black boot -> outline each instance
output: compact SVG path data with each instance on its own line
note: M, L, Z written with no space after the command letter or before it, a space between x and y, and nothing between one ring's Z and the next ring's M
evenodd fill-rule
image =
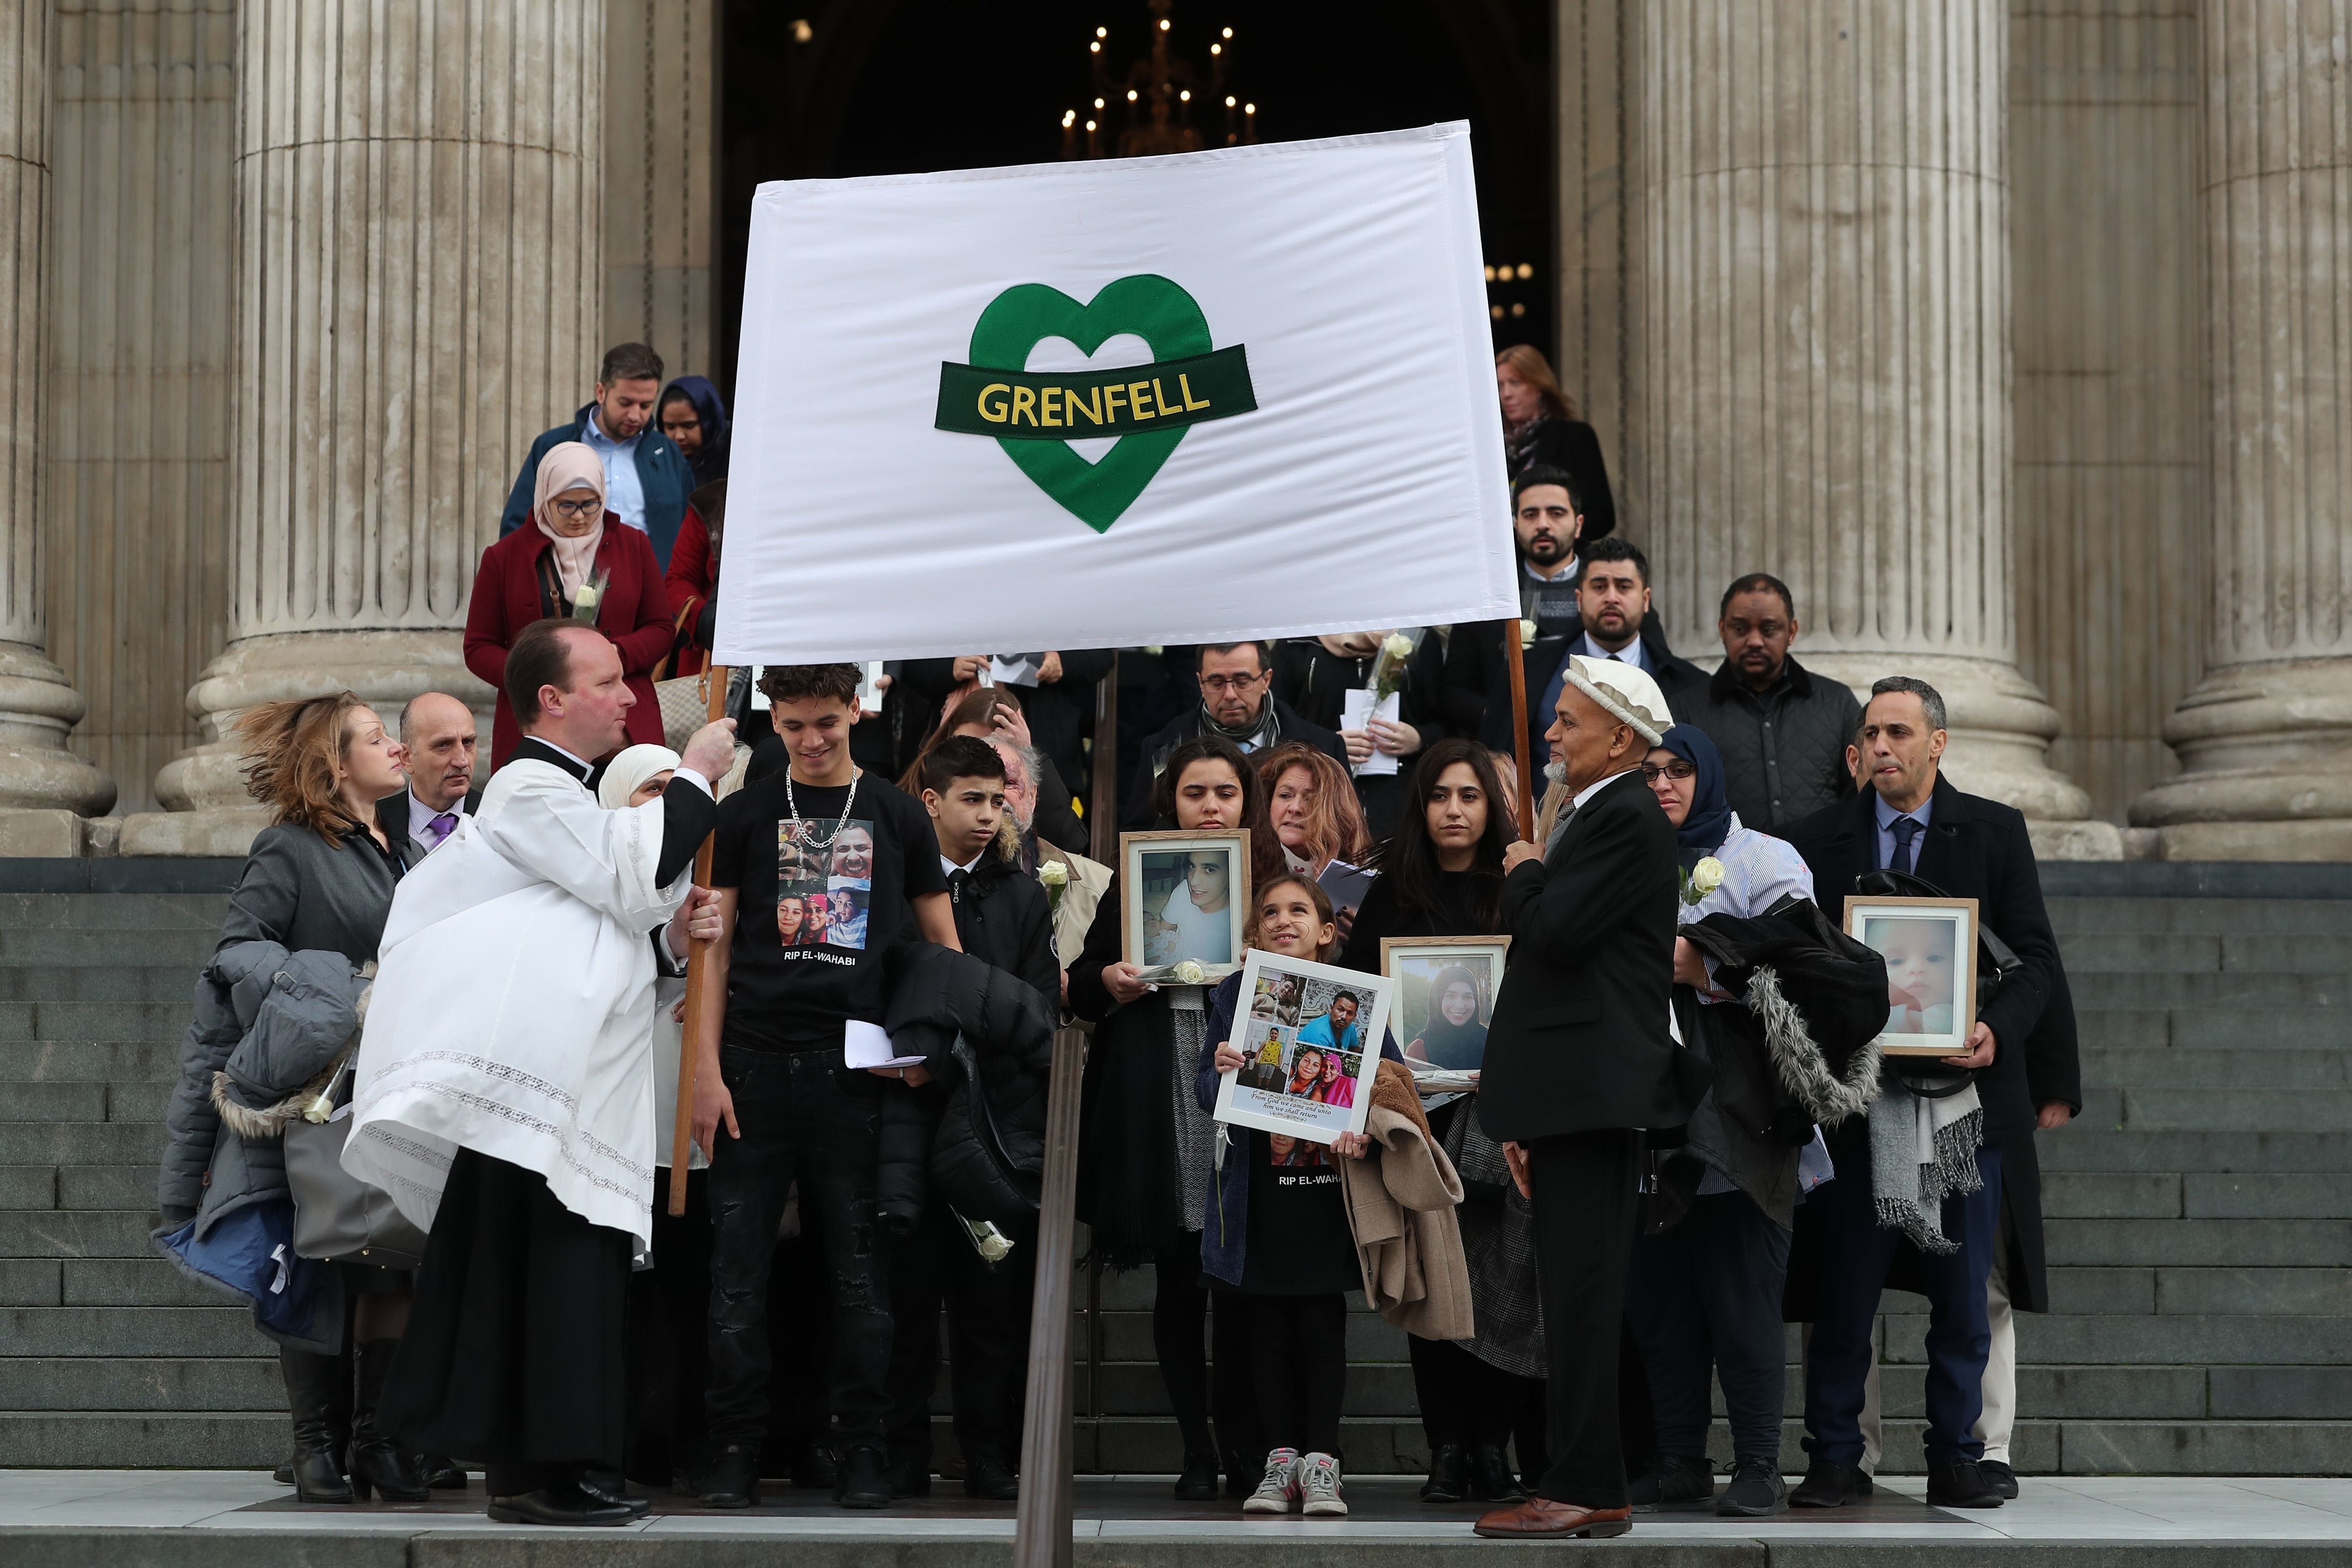
M1428 1477L1419 1492L1420 1501L1430 1504L1448 1504L1462 1501L1467 1491L1467 1454L1459 1444L1442 1444L1432 1450Z
M376 1409L398 1340L383 1339L359 1344L356 1353L357 1380L349 1453L350 1486L361 1500L367 1500L372 1489L391 1502L420 1502L429 1500L429 1491L414 1458L375 1426Z
M341 1358L280 1347L281 1374L287 1389L293 1428L293 1454L289 1470L300 1501L308 1503L351 1503L354 1496L338 1464L333 1422L335 1382L343 1366Z
M1467 1496L1474 1500L1503 1503L1524 1501L1528 1495L1519 1483L1503 1449L1494 1444L1480 1444L1470 1448L1465 1458Z
M1213 1501L1218 1496L1218 1455L1212 1449L1194 1449L1187 1452L1172 1494L1176 1500L1192 1501Z
M416 1456L415 1463L420 1478L429 1489L466 1490L470 1484L468 1472L447 1457L426 1454Z

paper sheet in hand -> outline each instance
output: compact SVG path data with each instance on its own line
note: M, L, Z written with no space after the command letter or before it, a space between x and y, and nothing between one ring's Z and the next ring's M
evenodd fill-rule
M899 1068L921 1064L925 1058L919 1057L900 1057L896 1055L889 1036L881 1026L852 1019L845 1025L845 1066L849 1068Z
M1393 692L1375 703L1373 691L1366 689L1354 689L1344 693L1342 728L1362 731L1374 717L1391 723L1400 722L1402 692ZM1399 772L1399 759L1375 748L1370 756L1361 763L1351 764L1356 776L1393 775Z

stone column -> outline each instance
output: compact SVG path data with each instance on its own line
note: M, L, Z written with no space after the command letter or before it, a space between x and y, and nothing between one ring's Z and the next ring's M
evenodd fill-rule
M2134 803L2134 823L2156 829L2165 859L2352 860L2352 55L2340 10L2246 0L2207 0L2199 7L2204 78L2202 193L2210 407L2210 613L2206 674L2164 726L2184 771Z
M486 710L493 694L464 668L459 638L473 575L530 439L584 402L595 369L603 312L601 178L605 28L602 0L247 0L240 14L236 410L232 460L230 642L189 693L211 741L163 767L155 792L168 808L125 823L123 853L240 854L260 819L245 797L230 725L260 701L352 689L386 713L425 689L446 689Z
M718 0L607 0L604 209L605 281L604 342L646 342L664 357L669 376L711 373L713 324L712 290L719 164L717 51Z
M79 815L102 814L113 805L116 786L107 774L65 748L67 734L86 711L86 701L45 652L47 633L40 515L43 389L45 367L43 268L47 245L52 0L0 0L0 218L5 218L9 240L0 247L0 855L78 855L84 846Z
M1738 574L1764 569L1789 581L1797 597L1802 662L1863 690L1878 676L1907 673L1936 684L1949 704L1953 782L2024 810L2044 855L2114 858L2122 851L2113 825L2086 822L2088 797L2046 763L2059 717L2016 666L2011 577L2009 240L2005 139L2008 14L2005 0L1775 0L1768 5L1663 0L1641 8L1641 288L1647 520L1668 626L1696 652L1712 639L1720 590Z

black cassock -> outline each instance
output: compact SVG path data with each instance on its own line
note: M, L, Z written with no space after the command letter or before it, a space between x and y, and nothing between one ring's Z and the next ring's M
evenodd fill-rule
M626 1400L624 1333L633 1238L624 1231L593 1225L556 1199L539 1173L462 1148L453 1162L424 1258L409 1321L389 1374L378 1418L412 1450L446 1454L485 1466L489 1496L516 1496L568 1480L582 1468L618 1470L622 1463ZM716 821L711 796L689 782L674 779L664 795L664 833L656 877L665 886L686 868ZM525 739L509 760L547 762L590 783L579 763L534 740Z

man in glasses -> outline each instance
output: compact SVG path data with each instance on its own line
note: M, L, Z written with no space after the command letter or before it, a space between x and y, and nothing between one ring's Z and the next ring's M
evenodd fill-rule
M604 357L591 402L566 422L541 434L531 446L509 497L499 528L502 538L530 521L539 466L548 449L563 442L583 442L597 454L607 479L604 508L608 520L645 532L665 571L684 519L688 498L698 483L687 458L655 424L656 401L661 391L664 365L659 354L644 343L623 343L609 350Z
M1168 755L1181 742L1202 733L1219 734L1246 753L1267 750L1286 741L1305 742L1345 764L1348 759L1343 742L1335 732L1307 721L1273 693L1269 645L1260 639L1223 645L1205 645L1200 649L1198 673L1200 705L1147 739L1141 752L1148 765L1138 770L1124 815L1124 825L1131 829L1149 828L1151 789Z
M1847 743L1861 727L1862 709L1853 691L1841 681L1811 676L1790 654L1800 629L1791 593L1784 582L1757 572L1738 579L1724 592L1717 629L1727 656L1712 679L1668 694L1675 720L1706 731L1723 756L1729 804L1746 825L1776 832L1812 813L1847 799L1855 792Z

